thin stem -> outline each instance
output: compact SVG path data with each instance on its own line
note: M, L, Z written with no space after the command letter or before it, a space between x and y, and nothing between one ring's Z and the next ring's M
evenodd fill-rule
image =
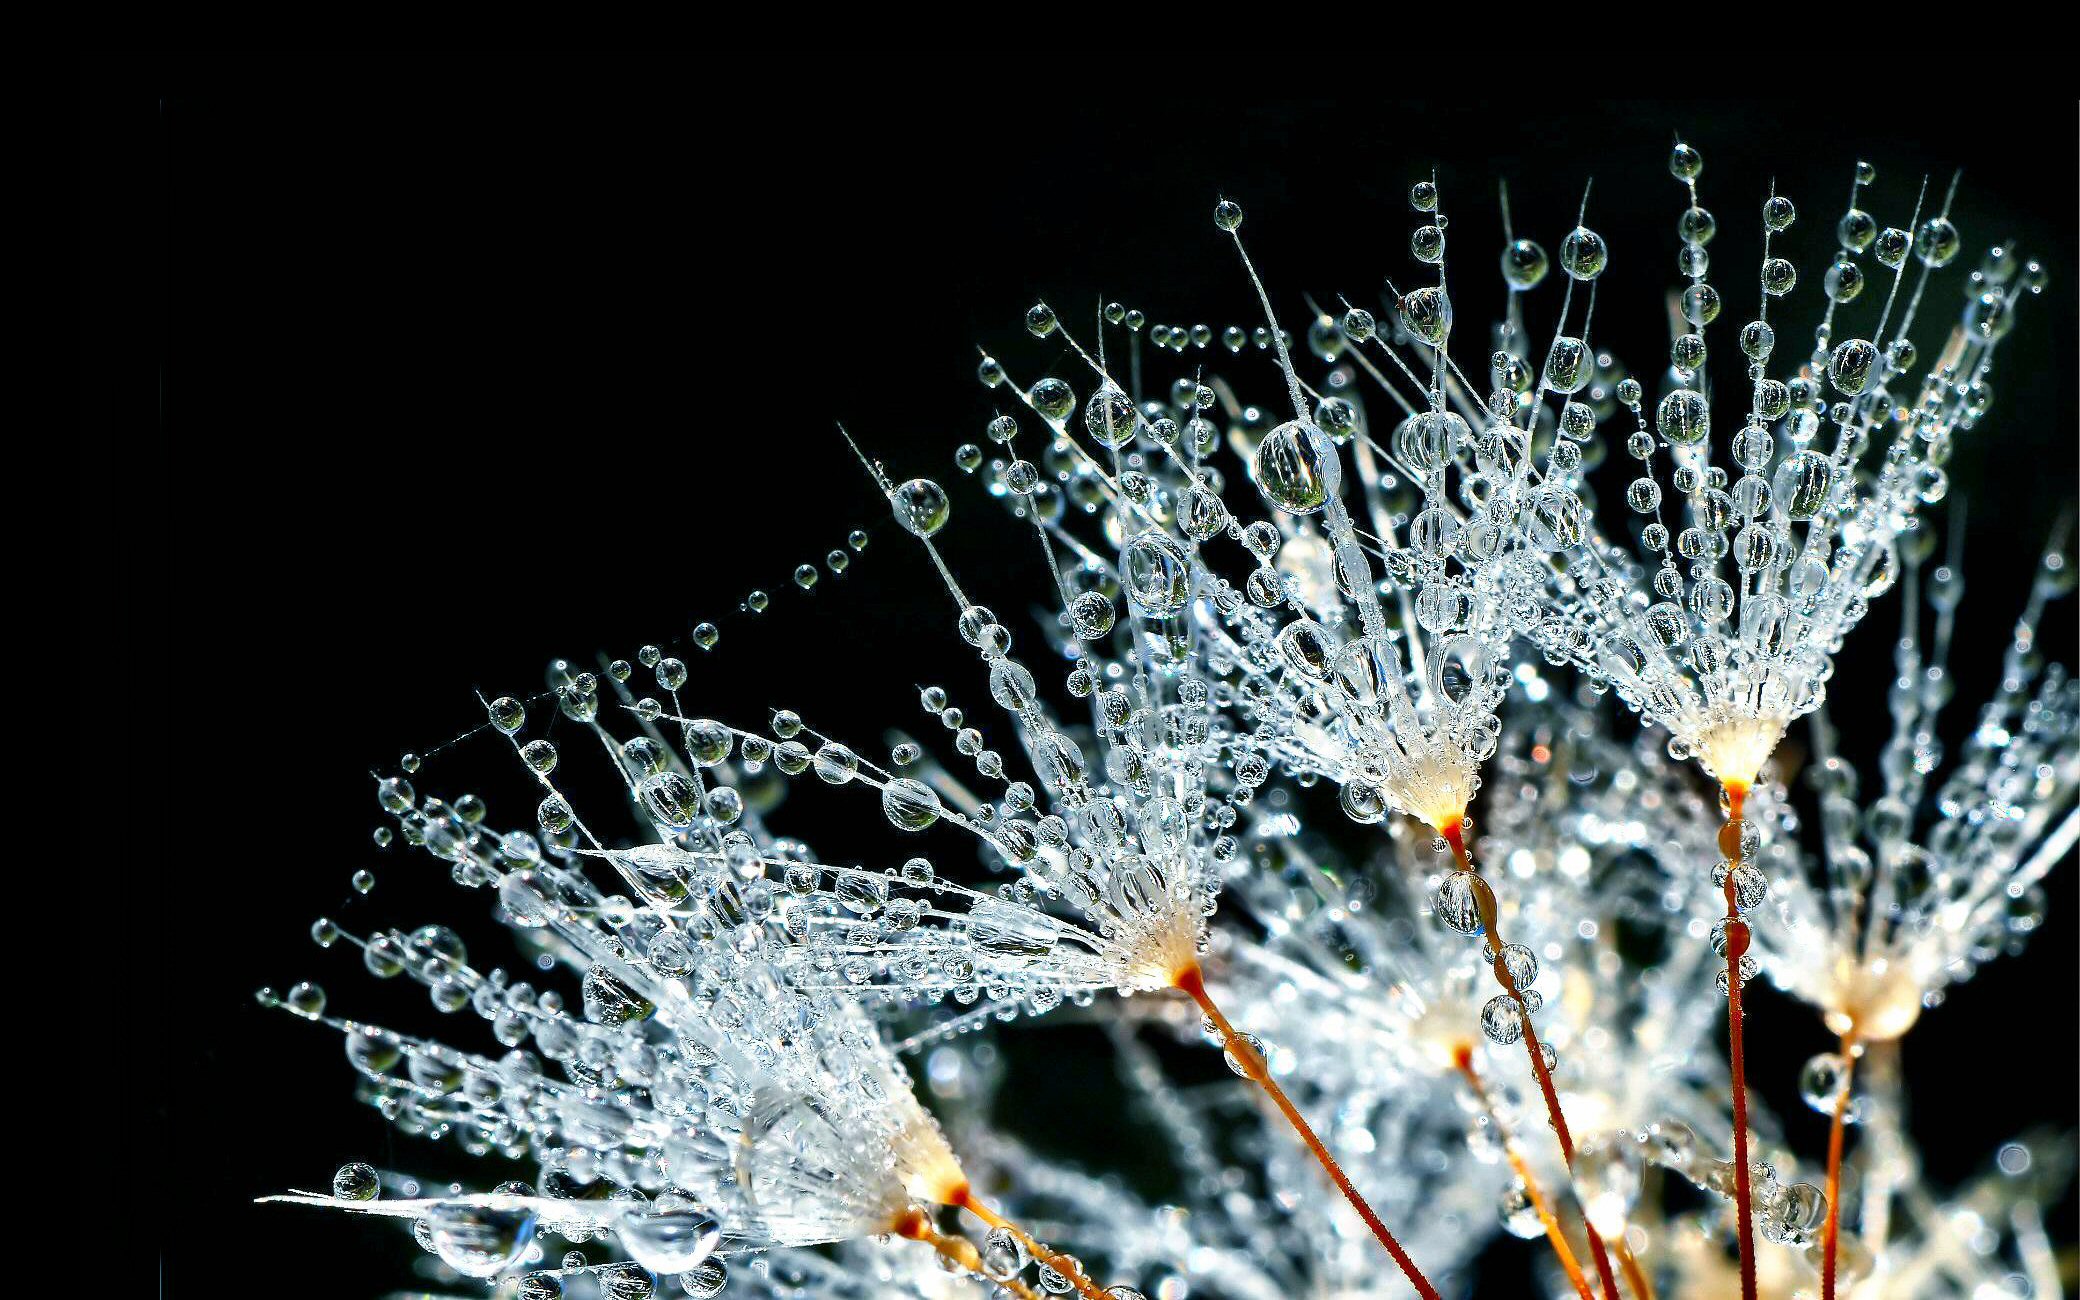
M1745 1080L1741 961L1749 947L1749 928L1740 918L1733 870L1729 870L1723 887L1726 906L1726 951L1737 1220L1743 1300L1756 1300L1757 1287L1752 1220L1747 1101ZM1728 816L1719 834L1719 847L1725 859L1737 867L1742 860L1743 809L1748 786L1740 782L1725 782Z
M1090 1300L1115 1300L1084 1273L1078 1262L1049 1248L976 1197L969 1186L964 1184L953 1193L949 1203L967 1210L992 1228L1008 1231L1037 1260L1069 1281L1077 1292Z
M1471 1050L1462 1045L1455 1053L1455 1064L1493 1124L1508 1161L1522 1183L1545 1232L1569 1280L1582 1300L1593 1300L1593 1295L1579 1263L1547 1199L1517 1144L1495 1107L1480 1076L1473 1066Z
M1518 1006L1523 1032L1522 1039L1547 1110L1548 1121L1555 1134L1568 1172L1572 1175L1576 1154L1569 1128L1533 1020L1532 1011L1501 955L1505 942L1500 934L1491 891L1480 894L1483 925L1493 948L1492 970L1497 981ZM1617 1300L1616 1283L1604 1241L1584 1216L1584 1225L1604 1300ZM1449 822L1438 830L1451 847L1456 870L1475 871L1464 841L1464 820Z
M1621 1236L1613 1240L1611 1245L1635 1300L1655 1300L1655 1292L1650 1280Z
M1224 1049L1242 1066L1246 1076L1266 1092L1335 1184L1424 1300L1441 1300L1438 1293L1352 1183L1274 1079L1261 1056L1240 1035L1205 990L1201 969L1193 962L1173 976L1174 985L1191 997L1219 1032Z
M1850 1099L1856 1056L1858 1049L1853 1030L1842 1037L1840 1047L1845 1066L1831 1121L1826 1185L1827 1211L1823 1239L1823 1300L1835 1300L1836 1292L1840 1207L1840 1184L1845 1134L1845 1120Z
M979 1250L965 1236L941 1232L924 1211L912 1209L893 1228L897 1235L928 1244L944 1259L964 1271L987 1280L1001 1287L1020 1300L1040 1300L1039 1296L1027 1285L1015 1279L999 1283L984 1270Z

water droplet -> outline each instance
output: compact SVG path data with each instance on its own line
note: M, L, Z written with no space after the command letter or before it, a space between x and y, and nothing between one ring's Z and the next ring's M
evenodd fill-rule
M1030 1259L1022 1242L1012 1232L1000 1227L991 1229L985 1237L981 1253L984 1272L995 1282L1008 1282L1019 1276L1029 1264Z
M1136 613L1144 617L1166 617L1182 609L1190 599L1192 583L1189 562L1178 545L1162 533L1151 531L1135 537L1124 550L1121 569L1129 601Z
M941 806L938 794L922 782L909 778L897 778L887 783L882 794L882 807L890 823L902 831L916 832L927 829L939 819Z
M535 1214L525 1209L472 1204L449 1204L434 1207L424 1218L435 1254L456 1271L472 1278L492 1278L511 1266L534 1240Z
M379 1197L381 1189L378 1174L370 1165L358 1162L341 1165L332 1178L332 1191L334 1196L341 1199L358 1202L373 1201Z
M1606 268L1608 255L1607 245L1601 236L1586 227L1578 226L1563 239L1559 254L1560 264L1564 272L1574 279L1584 281L1595 279Z
M1241 1077L1252 1078L1265 1058L1264 1040L1252 1033L1238 1031L1223 1049L1223 1057L1230 1070Z
M321 986L308 982L300 982L291 987L282 1000L282 1005L290 1011L307 1019L316 1019L323 1014L326 1004L326 996Z
M917 478L906 482L896 489L894 496L895 513L898 521L905 529L920 537L929 538L941 530L947 522L950 514L950 503L943 489L931 479Z
M1252 461L1253 478L1267 499L1280 509L1295 514L1308 514L1320 509L1340 485L1340 469L1334 444L1320 429L1311 424L1296 420L1279 425L1260 442Z
M711 1255L721 1236L720 1224L686 1198L668 1193L652 1203L640 1203L624 1212L620 1222L619 1239L631 1258L644 1267L661 1274L688 1273Z

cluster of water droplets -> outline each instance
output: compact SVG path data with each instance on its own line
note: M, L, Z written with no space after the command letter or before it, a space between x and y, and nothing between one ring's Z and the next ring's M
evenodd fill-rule
M348 1164L313 1201L402 1219L447 1268L547 1300L573 1285L638 1300L672 1279L686 1294L860 1295L915 1291L916 1276L853 1252L962 1203L968 1181L902 1056L983 1051L990 1026L1071 1006L1113 1026L1123 1066L1192 1171L1191 1212L1152 1209L1026 1153L1004 1167L1100 1260L1171 1295L1211 1276L1217 1294L1374 1294L1397 1282L1321 1198L1320 1170L1301 1153L1247 1144L1250 1172L1220 1167L1223 1124L1167 1082L1139 1035L1202 1028L1146 994L1220 980L1237 1032L1205 1022L1237 1075L1275 1077L1323 1126L1351 1176L1442 1273L1471 1259L1488 1233L1546 1231L1515 1157L1608 1238L1675 1233L1645 1171L1659 1168L1715 1196L1706 1232L1721 1242L1735 1175L1711 1043L1727 942L1720 897L1755 915L1786 987L1836 1012L1843 952L1912 970L1915 1006L2035 925L2034 883L2072 844L2074 685L2031 658L2033 632L2067 565L2048 559L2000 689L1918 838L1948 624L1931 659L1904 643L1883 795L1866 809L1838 759L1820 764L1826 889L1770 888L1761 863L1800 879L1797 812L1763 764L1791 719L1817 709L1843 636L1897 580L1919 585L1918 507L1943 498L1953 441L1987 410L1990 356L2041 273L1997 249L1971 278L1965 316L1921 381L1909 332L1927 278L1959 255L1947 208L1886 230L1857 205L1875 177L1859 166L1809 357L1777 371L1774 312L1800 278L1766 243L1797 218L1788 198L1767 197L1758 311L1738 335L1750 382L1724 467L1712 464L1708 331L1719 313L1696 150L1678 146L1680 326L1651 419L1643 386L1589 341L1596 285L1612 254L1581 212L1554 254L1506 229L1503 306L1484 385L1453 360L1450 223L1433 180L1412 186L1414 284L1285 330L1245 253L1264 319L1251 325L1162 325L1116 302L1096 307L1088 337L1041 302L1023 320L1070 378L985 355L977 374L998 405L953 460L1030 535L1049 577L1037 631L994 613L1030 593L985 591L949 544L953 496L852 449L948 601L939 614L986 679L987 701L928 684L880 758L783 707L757 719L710 716L686 662L657 645L591 666L552 663L543 691L483 700L485 724L539 789L531 820L500 830L483 798L422 795L419 755L378 781L385 845L400 840L488 899L525 961L480 969L452 929L311 929L320 947L356 949L371 976L417 982L440 1013L483 1020L493 1055L336 1016L310 982L261 999L338 1031L368 1100L405 1134L446 1138L530 1173L478 1194ZM1054 1295L1086 1289L1080 1264L996 1226L941 1256L980 1287ZM1826 1202L1777 1152L1749 1169L1763 1237L1809 1248ZM1587 487L1608 421L1623 427L1638 548L1604 537ZM1696 876L1720 829L1680 764L1691 757L1753 798L1707 889ZM1513 1048L1521 1043L1584 1134L1577 1159L1505 1135L1540 1132L1548 1114ZM1661 753L1617 737L1595 698L1610 690L1673 737ZM1556 330L1535 362L1524 317L1555 266L1564 286ZM636 831L574 797L580 762L617 784ZM1846 1061L1818 1057L1801 1083L1809 1104L1832 1110L1848 1092ZM1867 338L1842 338L1872 262L1887 300ZM849 813L860 804L919 848L895 862ZM856 529L796 586L844 573L869 537ZM815 826L820 851L778 829L783 801ZM1291 1222L1304 1252L1265 1247L1265 1222ZM1214 221L1241 252L1242 208L1222 200ZM1343 813L1333 829L1311 817L1324 780ZM1941 621L1955 606L1955 574L1929 582ZM1380 828L1355 855L1335 841L1350 823Z
M1812 716L1815 761L1806 776L1817 802L1821 858L1814 868L1779 878L1757 940L1771 955L1772 978L1789 991L1822 1010L1835 1032L1869 1042L1896 1038L1986 960L2019 949L2038 928L2045 912L2043 878L2080 840L2080 683L2036 650L2040 630L2074 586L2066 536L2045 550L2004 654L2000 679L1954 759L1946 755L1936 724L1955 690L1947 662L1965 605L1961 546L1931 570L1933 539L1907 548L1903 564L1902 628L1888 700L1892 723L1870 782L1842 752L1825 709ZM1799 830L1796 814L1787 813L1786 835Z
M1945 197L1933 212L1925 184L1907 226L1882 228L1859 204L1876 171L1858 163L1848 209L1837 224L1839 252L1821 280L1825 303L1807 355L1782 369L1774 318L1799 286L1797 270L1770 245L1799 215L1790 198L1772 192L1760 207L1763 251L1756 315L1736 333L1747 380L1745 410L1729 419L1708 378L1709 337L1723 301L1708 277L1716 219L1699 202L1700 154L1679 144L1669 165L1691 201L1677 223L1684 287L1667 378L1649 420L1642 384L1620 379L1614 394L1632 418L1624 452L1640 464L1624 498L1640 517L1639 559L1592 527L1564 551L1565 568L1543 586L1532 636L1550 660L1573 663L1669 733L1672 752L1697 759L1722 782L1751 783L1790 721L1818 707L1844 637L1899 577L1899 551L1924 505L1944 498L1955 441L1983 416L1992 398L1986 375L2020 298L2042 291L2044 272L1996 246L1966 280L1966 306L1933 362L1923 367L1911 332L1931 277L1958 257L1962 243ZM1587 311L1576 337L1566 317L1548 352L1540 383L1564 397L1585 380ZM1868 316L1869 336L1841 338L1846 320ZM1594 423L1567 398L1557 422ZM1602 263L1571 265L1569 276L1591 284ZM1514 356L1496 367L1520 376L1527 367ZM1715 442L1714 420L1734 431Z

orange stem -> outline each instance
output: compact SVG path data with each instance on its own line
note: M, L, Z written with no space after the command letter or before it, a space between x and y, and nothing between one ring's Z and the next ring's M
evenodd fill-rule
M979 1250L966 1237L941 1232L927 1214L912 1208L896 1223L894 1230L898 1236L927 1243L941 1256L964 1271L986 1279L1002 1287L1020 1300L1041 1300L1030 1287L1015 1279L999 1284L984 1270Z
M1549 1123L1556 1135L1566 1166L1571 1174L1577 1153L1533 1023L1532 1011L1500 955L1505 942L1499 932L1498 920L1491 904L1484 904L1482 919L1496 954L1492 968L1496 980L1518 1006L1523 1030L1522 1039L1546 1107ZM1604 1300L1617 1300L1616 1283L1604 1242L1584 1216L1584 1224ZM1438 829L1452 849L1456 869L1471 872L1474 868L1464 841L1464 820L1450 822Z
M969 1186L963 1183L951 1196L949 1203L967 1210L992 1228L1005 1230L1018 1240L1033 1257L1069 1281L1074 1289L1089 1300L1115 1300L1084 1273L1077 1261L1052 1250L977 1198Z
M1189 995L1218 1030L1224 1049L1242 1064L1247 1077L1263 1089L1291 1125L1331 1179L1425 1300L1442 1300L1435 1289L1369 1205L1273 1078L1261 1056L1241 1037L1207 993L1199 967L1194 962L1173 975L1173 985Z
M1654 1288L1638 1261L1621 1237L1611 1243L1635 1300L1655 1300Z
M1828 1205L1823 1238L1823 1300L1835 1300L1837 1273L1840 1203L1840 1184L1845 1134L1845 1119L1848 1106L1857 1048L1853 1031L1841 1038L1841 1052L1846 1066L1841 1089L1833 1111L1830 1131L1826 1191Z
M1753 1238L1742 1000L1741 959L1749 947L1748 925L1740 919L1731 870L1723 886L1727 919L1726 949L1737 1218L1743 1300L1756 1300L1757 1286ZM1744 803L1748 788L1741 782L1727 782L1724 786L1728 801L1728 815L1719 837L1719 848L1726 859L1737 866L1742 861L1741 844Z
M1471 1049L1462 1045L1455 1053L1455 1063L1494 1125L1509 1163L1520 1179L1569 1280L1582 1300L1594 1300L1583 1271L1571 1248L1549 1203L1506 1125L1496 1110L1480 1076L1473 1066Z

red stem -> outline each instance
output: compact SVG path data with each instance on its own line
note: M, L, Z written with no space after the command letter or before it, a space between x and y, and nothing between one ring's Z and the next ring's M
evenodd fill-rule
M1225 1050L1242 1063L1248 1077L1266 1092L1334 1183L1425 1300L1442 1300L1438 1293L1352 1183L1282 1089L1275 1082L1262 1058L1243 1040L1206 991L1201 970L1193 963L1172 977L1175 986L1190 996L1220 1033Z
M1749 947L1749 931L1736 906L1734 873L1729 869L1723 888L1726 905L1726 948L1737 1220L1743 1300L1756 1300L1757 1286L1753 1238L1747 1103L1745 1077L1741 961ZM1736 867L1742 862L1741 845L1744 803L1748 788L1740 782L1726 782L1729 814L1719 836L1719 847L1726 859Z
M1034 1258L1066 1279L1078 1293L1090 1300L1112 1300L1086 1273L1077 1262L1051 1249L976 1197L971 1187L964 1183L953 1192L949 1203L969 1211L990 1227L1002 1229L1012 1234Z
M1482 918L1497 954L1492 967L1497 981L1518 1006L1523 1026L1523 1040L1547 1110L1549 1122L1557 1138L1566 1166L1571 1174L1575 1161L1574 1144L1533 1024L1532 1012L1500 954L1504 944L1492 910L1486 910ZM1604 1241L1584 1216L1584 1228L1605 1300L1617 1300L1617 1285ZM1457 869L1471 872L1474 868L1464 842L1464 821L1453 821L1438 829L1452 849Z
M1830 1131L1826 1192L1828 1205L1824 1233L1823 1300L1835 1300L1837 1273L1840 1202L1840 1181L1844 1147L1846 1113L1850 1099L1850 1085L1853 1079L1856 1047L1853 1032L1842 1037L1841 1050L1845 1065L1840 1094L1834 1107Z

